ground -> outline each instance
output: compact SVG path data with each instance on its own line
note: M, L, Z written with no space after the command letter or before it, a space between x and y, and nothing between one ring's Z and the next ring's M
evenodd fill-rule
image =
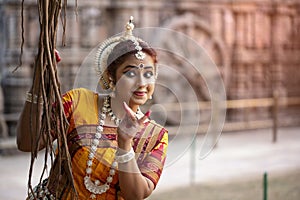
M192 200L204 199L225 200L229 199L244 200L262 199L262 179L264 172L268 173L269 181L269 186L268 191L269 199L276 200L293 200L300 199L300 180L300 138L300 127L289 127L278 129L278 139L276 143L272 143L272 133L271 129L256 130L239 132L222 133L217 145L208 156L203 159L199 159L200 150L202 149L203 136L198 136L196 140L177 137L170 138L170 147L168 153L168 157L164 171L155 191L149 200L175 200L179 199ZM27 153L18 153L17 155L9 156L0 156L0 174L1 178L0 187L0 199L11 200L18 200L23 199L26 195L26 190L30 155ZM36 166L33 180L33 184L37 182L41 164L42 157L40 156ZM190 144L195 141L194 146Z

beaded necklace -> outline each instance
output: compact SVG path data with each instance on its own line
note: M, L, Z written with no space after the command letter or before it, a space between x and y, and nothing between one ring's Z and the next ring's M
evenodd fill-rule
M101 139L103 131L103 128L107 114L110 118L115 124L117 126L119 125L120 121L113 112L111 108L110 101L110 97L105 97L101 112L100 111L100 106L97 107L99 107L98 114L99 125L97 126L95 135L95 139L93 139L91 143L90 154L89 152L86 168L86 175L84 178L84 183L85 187L88 191L92 193L89 198L95 199L97 194L101 194L106 192L110 187L110 183L111 183L116 172L117 164L116 160L114 160L112 164L109 172L109 176L107 178L105 183L101 185L101 183L98 179L93 182L91 179L92 169L93 160L95 156L98 146L100 138ZM98 105L100 105L99 101L98 100ZM98 99L100 99L100 96L98 96Z

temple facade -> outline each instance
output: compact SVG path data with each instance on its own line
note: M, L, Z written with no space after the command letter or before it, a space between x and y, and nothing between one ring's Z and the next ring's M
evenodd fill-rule
M293 103L279 107L278 118L282 125L299 125L300 107L296 97L300 97L300 1L296 0L153 0L116 0L112 1L106 0L98 1L86 0L77 2L69 0L66 15L67 19L65 45L62 44L63 36L62 26L58 28L57 44L62 60L58 67L62 92L73 88L79 67L91 50L107 37L121 32L129 16L134 16L136 27L157 27L175 31L181 33L190 38L202 47L217 67L225 87L227 100L256 99L266 99L275 96L281 99L294 99ZM20 1L10 0L0 0L0 63L2 90L3 95L1 100L0 111L6 118L10 135L14 135L15 117L21 110L25 99L25 95L31 84L32 70L35 53L37 52L39 33L39 25L36 1L30 0L25 0L22 20ZM236 108L230 107L227 111L226 122L242 122L254 120L264 120L272 118L273 108L267 106L263 107L237 106ZM191 69L181 70L196 93L199 101L210 101L209 91L205 88L205 81ZM167 37L161 40L161 44L175 52L185 44L184 40ZM13 69L19 64L19 60L22 30L22 21L24 28L24 51L22 59L22 67L12 74ZM184 92L186 87L170 77L166 76L164 78ZM193 49L187 48L184 54L188 55L187 60L196 60L197 56ZM177 61L170 59L170 66L185 68L185 64L181 60ZM168 93L158 90L158 94L153 101L162 102L159 98L166 99L163 95ZM176 123L176 119L170 118L170 123ZM151 35L152 39L155 40L156 35Z

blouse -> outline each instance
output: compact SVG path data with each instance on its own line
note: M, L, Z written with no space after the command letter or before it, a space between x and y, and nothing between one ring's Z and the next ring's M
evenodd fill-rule
M69 123L67 134L68 147L72 160L72 172L74 181L74 185L78 195L79 199L89 199L91 193L85 188L84 181L86 174L86 168L92 140L95 138L96 128L99 123L98 114L98 94L92 91L82 88L78 88L70 91L63 95L63 106L66 117ZM151 180L156 187L161 175L166 158L166 154L168 143L168 133L166 129L153 121L153 120L145 122L144 128L136 134L133 140L132 146L135 152L135 158L139 167L141 174ZM105 183L106 179L109 175L110 167L114 160L117 147L117 127L105 126L93 160L91 181L100 180L101 184ZM110 184L109 190L102 194L95 195L97 200L108 200L123 199L120 195L120 190L118 184L118 173L116 169L116 174L113 176L113 180ZM63 180L59 187L61 195L60 199L73 199L74 191L70 190L68 180ZM50 185L55 185L55 180L50 180ZM63 176L64 170L61 170L61 175Z

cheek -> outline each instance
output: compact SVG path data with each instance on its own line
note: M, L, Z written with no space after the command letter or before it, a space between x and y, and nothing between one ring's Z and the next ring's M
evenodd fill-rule
M150 84L148 87L149 96L150 96L154 93L155 85L154 84Z
M132 79L128 78L124 76L122 78L118 79L117 83L115 84L117 84L117 88L121 90L127 90L127 91L134 87L135 85L135 81Z

